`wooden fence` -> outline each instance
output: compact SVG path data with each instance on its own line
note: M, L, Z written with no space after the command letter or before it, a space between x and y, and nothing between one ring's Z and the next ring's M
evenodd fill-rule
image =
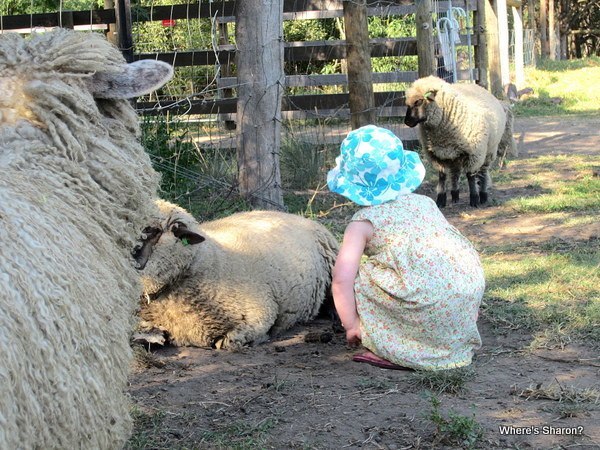
M68 28L103 29L108 33L109 26L118 20L118 10L106 9L86 11L64 11L57 13L0 17L0 31L16 30L27 31L42 27L46 28L60 26ZM137 21L151 21L201 19L216 19L223 24L235 22L236 6L234 1L213 2L136 8ZM155 102L141 101L136 105L143 114L157 114L167 110L177 113L200 115L213 115L230 120L235 120L237 98L216 95L212 99L205 96L201 99L162 98L159 105ZM283 100L282 110L284 118L349 117L348 93L328 94L286 95ZM177 67L227 65L235 62L235 48L231 45L221 45L216 49L196 49L185 51L154 53L133 53L132 60L159 59ZM343 60L346 56L346 45L344 40L309 41L284 43L285 62L326 61ZM341 0L284 0L284 20L322 19L343 17L343 4ZM400 38L388 38L370 39L371 58L407 56L417 56L417 38L408 36ZM375 16L401 16L414 15L416 11L415 3L404 0L367 0L368 14ZM404 113L404 91L390 90L375 93L375 106L380 117L402 117ZM347 75L339 73L327 75L311 74L286 76L286 87L347 85ZM409 83L417 78L417 71L373 73L373 83L386 84ZM216 92L221 93L236 87L238 80L229 76L218 78ZM477 19L478 0L454 0L451 5L475 12L472 18ZM458 79L479 79L479 69L475 67L470 74L468 70L457 71ZM447 1L434 2L436 13L446 13L451 3ZM478 34L470 33L469 38L473 54L477 52ZM461 35L461 42L467 42L467 35ZM477 29L478 23L473 23L471 29Z

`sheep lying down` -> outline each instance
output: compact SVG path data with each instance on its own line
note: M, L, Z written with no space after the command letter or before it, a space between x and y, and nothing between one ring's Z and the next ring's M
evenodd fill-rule
M177 345L188 345L236 350L244 346L260 343L300 322L314 319L329 294L332 270L339 244L326 228L314 221L291 214L271 211L241 212L220 220L200 224L184 209L164 201L159 201L160 217L146 228L133 254L140 270L144 293L140 314L143 320L168 332L171 342Z

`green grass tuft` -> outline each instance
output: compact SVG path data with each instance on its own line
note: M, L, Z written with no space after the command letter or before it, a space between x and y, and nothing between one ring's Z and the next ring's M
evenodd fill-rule
M237 421L223 426L217 425L214 430L203 432L201 442L209 445L208 448L234 450L238 450L256 448L263 448L264 442L270 430L277 424L278 420L272 417L268 417L256 424L251 424L244 421Z
M515 104L514 110L517 116L540 116L574 114L597 114L600 110L600 92L594 83L590 81L600 79L600 57L595 57L576 60L556 61L546 60L542 61L534 68L526 68L525 75L527 82L527 87L531 87L534 91L534 95Z
M146 412L135 405L130 412L134 422L133 433L125 446L125 450L139 450L151 448L162 448L160 435L162 426L165 416L164 412L158 411L151 413Z
M567 180L557 185L550 186L550 192L545 193L534 197L522 197L509 200L506 204L518 212L525 213L548 213L564 211L596 211L600 212L600 178L589 175L577 180Z
M473 369L469 367L460 367L462 368L434 371L417 371L413 374L414 383L418 386L423 387L437 394L447 393L452 394L458 394L464 391L466 382L474 379L475 373Z
M578 242L556 241L538 245L533 244L513 247L494 253L490 247L482 257L486 275L487 288L482 308L487 319L502 328L523 329L538 333L536 345L541 345L545 342L566 342L571 336L585 340L593 344L600 342L600 262L600 240L594 239L588 241Z
M483 436L483 427L474 419L474 413L472 417L462 416L450 410L446 417L440 410L441 402L437 397L433 396L429 399L432 407L428 417L436 427L436 434L435 441L447 445L457 445L461 448L468 449L478 448L477 445Z

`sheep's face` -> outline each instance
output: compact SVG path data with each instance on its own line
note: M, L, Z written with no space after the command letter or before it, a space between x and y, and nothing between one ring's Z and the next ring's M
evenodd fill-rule
M137 267L141 274L144 295L154 295L166 289L178 279L185 275L194 257L195 251L192 247L204 241L204 237L195 232L190 230L186 224L176 220L169 220L163 225L147 227L143 232L140 240L134 249L132 255L136 261Z
M408 127L414 127L420 123L428 122L427 121L429 117L428 110L431 104L435 102L435 97L438 92L431 90L422 95L419 94L408 96L406 100L407 111L404 122Z

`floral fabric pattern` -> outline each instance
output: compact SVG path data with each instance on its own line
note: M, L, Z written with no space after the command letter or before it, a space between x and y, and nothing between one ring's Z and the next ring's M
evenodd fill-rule
M431 199L421 195L410 194L401 196L395 201L365 208L356 213L352 220L366 220L372 222L374 233L365 250L366 260L361 264L354 288L358 312L361 322L362 344L379 356L397 364L416 369L435 370L454 368L470 364L475 349L480 347L481 341L476 323L485 285L484 275L478 254L470 242L448 222Z

